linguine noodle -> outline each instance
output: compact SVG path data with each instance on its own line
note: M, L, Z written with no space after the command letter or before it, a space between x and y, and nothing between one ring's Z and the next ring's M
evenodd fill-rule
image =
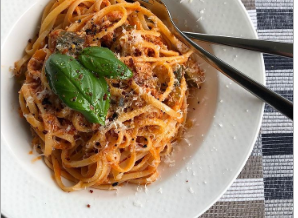
M203 82L204 76L197 64L191 57L192 51L179 41L169 30L153 13L141 6L138 2L128 3L123 0L51 0L45 8L42 16L40 29L36 37L30 40L25 50L26 55L15 64L15 76L25 75L25 80L19 92L19 100L21 112L31 127L33 135L32 143L35 150L44 156L44 160L47 166L53 170L57 184L64 191L74 191L89 187L101 189L111 189L123 183L150 184L158 178L158 172L157 168L161 161L161 157L171 154L172 144L178 138L186 120L188 88L184 72L189 71L197 75L196 80L197 84ZM107 47L133 71L133 78L126 80L107 79L111 95L111 105L104 125L89 123L82 114L69 108L51 91L45 75L45 62L51 54L57 51L75 56L81 48L90 46ZM71 32L84 40L84 44L65 39L65 44L61 43L61 35L66 32ZM61 176L72 182L73 186L64 186Z

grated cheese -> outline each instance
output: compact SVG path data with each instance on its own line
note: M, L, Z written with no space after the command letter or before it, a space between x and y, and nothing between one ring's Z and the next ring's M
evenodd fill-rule
M170 167L174 167L175 165L175 160L172 160L170 157L170 155L165 155L162 159L162 161Z

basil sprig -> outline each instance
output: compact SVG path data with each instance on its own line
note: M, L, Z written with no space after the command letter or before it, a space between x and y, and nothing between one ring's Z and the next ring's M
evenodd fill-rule
M72 57L61 54L52 54L46 62L45 70L48 81L53 92L59 96L59 97L66 105L74 110L81 112L89 122L103 124L104 126L107 113L110 103L110 94L108 90L108 85L103 77L95 77L95 75L85 68L77 61Z
M132 71L127 67L124 63L117 59L113 52L106 48L100 47L86 47L79 56L78 59L82 65L88 69L101 76L104 76L108 78L115 79L127 79L132 77L133 75Z

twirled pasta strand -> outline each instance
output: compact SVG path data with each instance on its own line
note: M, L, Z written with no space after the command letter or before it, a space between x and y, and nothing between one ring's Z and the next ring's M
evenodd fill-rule
M157 168L161 160L161 156L170 154L172 150L172 142L176 139L178 132L186 118L188 90L184 75L180 75L179 82L175 71L179 65L186 66L193 52L185 47L153 13L142 7L138 2L128 3L123 0L51 0L45 8L42 16L39 34L28 45L25 50L26 55L15 64L16 75L20 75L25 72L26 79L19 93L19 102L22 113L33 130L34 138L32 143L36 149L44 155L44 160L47 166L54 171L55 180L61 189L68 192L90 187L101 189L111 189L122 183L150 184L158 178ZM134 77L127 81L120 81L108 80L112 99L118 102L131 98L129 103L116 103L116 109L110 108L106 126L88 123L81 114L65 106L51 91L45 75L45 61L55 51L48 44L52 32L60 29L79 33L85 33L98 24L98 31L93 35L87 37L92 37L91 43L84 46L100 46L104 43L109 44L111 50L120 55L119 59L128 65L134 72ZM61 176L75 183L69 187L63 184ZM117 114L116 118L112 118L112 114ZM110 35L115 37L109 41ZM101 26L105 21L107 26Z

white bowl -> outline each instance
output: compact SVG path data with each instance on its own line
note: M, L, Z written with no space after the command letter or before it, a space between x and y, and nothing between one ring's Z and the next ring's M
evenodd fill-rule
M19 19L12 28L2 45L1 88L2 132L1 161L2 179L1 183L2 193L2 213L9 218L62 217L67 218L84 217L157 217L197 217L209 208L225 191L232 183L243 167L252 149L260 127L264 104L230 80L210 67L206 63L202 63L202 68L206 69L206 82L201 90L193 94L191 100L189 117L196 119L195 126L185 134L194 136L189 139L190 147L185 140L177 145L172 158L176 162L172 168L164 164L160 167L161 178L146 189L129 184L123 187L116 193L112 191L96 191L92 194L86 190L72 193L62 192L51 178L51 172L42 161L32 163L33 156L27 154L31 149L31 137L28 124L18 116L18 93L19 87L8 68L22 56L27 40L33 36L38 25L43 8L48 1L42 0L26 3L21 0L12 0L1 3L7 6L12 2L16 10L22 7L31 7ZM197 31L213 34L240 36L251 38L257 37L252 24L241 2L237 0L220 1L216 0L194 1L165 0L181 29ZM265 79L263 60L261 54L226 47L202 45L216 55L259 82L264 83ZM12 25L7 22L3 25ZM4 17L7 21L10 17ZM91 207L87 208L88 203Z

